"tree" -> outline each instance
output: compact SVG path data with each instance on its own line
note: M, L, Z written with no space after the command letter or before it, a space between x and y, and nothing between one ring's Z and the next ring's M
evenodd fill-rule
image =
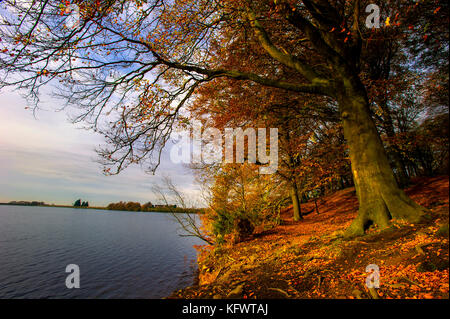
M8 13L3 19L0 35L4 43L0 63L5 74L2 86L11 85L27 89L31 98L37 101L39 89L47 83L59 81L64 89L59 94L65 97L68 104L77 105L83 112L74 120L90 122L90 127L104 134L110 146L100 150L107 173L117 173L129 165L142 162L152 171L158 166L161 148L165 145L176 122L183 119L181 111L200 86L214 79L224 77L294 92L328 97L337 103L345 137L349 148L353 176L360 206L358 216L348 230L348 236L363 234L366 227L372 222L387 228L390 218L400 218L416 222L423 216L424 209L409 199L398 186L388 162L383 145L370 112L367 90L360 76L362 44L373 30L364 30L365 16L360 12L366 1L287 0L250 2L244 1L179 0L168 3L162 0L142 1L107 0L94 2L75 1L79 6L82 20L73 28L65 28L58 1L45 1L36 5L35 1L6 2ZM231 63L215 58L221 50L243 50L250 49L246 60ZM421 6L411 5L410 1L391 1L399 12L420 12ZM280 75L282 69L288 69L295 75L288 79ZM253 66L267 65L265 72L253 72ZM98 122L102 114L114 114L106 117L110 125ZM403 23L396 27L403 28L407 37L409 31ZM256 42L259 50L252 50Z
M385 140L387 148L388 157L392 159L393 167L395 170L395 175L400 186L405 187L409 182L409 177L406 171L404 160L394 142L396 134L394 125L392 100L395 95L403 92L406 86L411 85L405 78L414 78L408 75L408 66L404 64L405 59L398 33L399 30L392 31L387 28L384 28L365 45L369 47L364 52L365 56L363 60L365 64L363 68L365 83L368 92L369 100L379 130L387 136Z
M258 165L247 163L241 164L231 163L225 164L221 163L218 167L206 168L202 172L209 170L206 174L211 174L213 181L211 188L211 195L208 208L202 216L202 220L209 232L213 234L219 244L227 240L236 243L251 235L256 225L257 226L274 224L278 217L280 206L284 201L284 192L280 191L282 187L281 183L277 183L272 175L262 175L258 173Z
M141 210L144 212L146 212L151 211L149 210L155 206L150 202L146 202L148 203L143 204L141 208Z
M81 199L78 199L78 201L77 199L73 205L75 207L81 207L82 206L81 203Z
M286 184L293 207L293 219L297 221L303 218L300 207L301 197L308 191L330 182L330 177L336 178L343 173L337 165L330 165L329 159L333 158L333 164L342 163L343 158L340 154L348 156L342 149L338 150L344 146L343 139L324 138L326 132L342 136L339 130L331 131L338 119L338 113L334 103L328 99L302 95L269 87L263 87L256 89L253 83L240 83L232 80L218 79L205 84L198 89L195 101L189 106L189 111L193 119L202 122L203 127L213 127L222 131L228 127L238 127L243 130L259 127L278 127L279 144L279 160L277 173L278 178L274 178L271 182ZM225 61L231 59L240 61L246 59L246 51L241 50L236 52L221 52L220 60ZM319 152L319 148L327 149L332 156L326 156L326 152ZM283 77L293 77L287 69ZM210 168L207 164L205 168L207 175ZM202 168L196 165L196 169Z
M136 211L141 211L141 207L140 203L136 202L127 202L125 205L125 210L129 211L133 211L138 212Z
M244 132L247 128L264 127L278 127L279 145L279 159L277 177L272 179L273 183L286 185L293 208L293 219L297 221L302 219L302 213L300 207L300 200L311 190L346 176L350 170L346 158L348 156L342 134L342 130L337 129L338 113L335 104L326 99L310 96L306 96L268 87L263 87L256 90L252 83L239 83L233 80L219 79L208 83L199 88L195 100L189 107L189 111L193 119L201 121L203 127L213 127L222 131L228 127L240 127ZM230 59L239 60L246 60L246 51L235 52L221 52L221 60L226 61ZM199 166L195 165L196 170L203 168L207 175L211 165ZM284 76L291 77L287 70ZM249 154L247 149L244 155Z
M122 202L116 203L112 203L108 204L107 209L110 210L118 210L125 211L126 209L125 205L127 204L125 203L121 201Z

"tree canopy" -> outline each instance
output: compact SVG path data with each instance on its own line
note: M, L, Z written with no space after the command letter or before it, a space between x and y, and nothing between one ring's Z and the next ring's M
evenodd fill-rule
M391 218L421 219L425 210L410 200L398 186L405 160L402 151L394 140L401 123L392 118L408 115L401 103L412 105L417 94L412 92L423 86L433 110L448 110L448 104L442 98L442 90L448 92L448 74L442 68L448 61L448 3L441 1L385 1L380 7L381 28L368 28L365 24L368 14L365 10L370 1L356 0L274 0L248 1L182 0L168 1L160 0L30 1L4 1L6 7L0 22L0 63L2 70L1 87L10 86L23 89L34 106L39 105L39 92L50 83L54 94L79 110L73 121L82 121L90 128L105 135L106 145L99 151L107 174L115 174L135 163L141 163L151 172L159 165L162 149L177 125L188 125L197 98L205 97L212 104L203 108L197 103L197 113L211 115L210 111L245 107L246 103L256 105L254 112L246 118L254 123L268 123L282 114L294 120L291 111L275 112L279 107L294 110L304 123L309 116L319 129L341 130L328 124L339 122L348 148L351 170L360 204L360 213L349 231L349 235L359 235L371 222L387 227ZM378 130L382 126L389 139L384 147ZM244 96L249 92L262 92L250 101ZM307 137L314 132L295 132L296 138ZM288 133L290 124L281 126ZM206 90L217 93L205 95ZM290 171L297 177L299 171Z

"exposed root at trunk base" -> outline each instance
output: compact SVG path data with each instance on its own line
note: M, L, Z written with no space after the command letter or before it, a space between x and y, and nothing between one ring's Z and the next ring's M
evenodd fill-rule
M366 202L361 204L357 216L350 226L347 229L344 236L347 238L352 238L364 235L366 230L373 224L377 225L381 229L385 229L391 226L390 219L405 220L412 223L417 223L421 221L426 217L427 209L417 204L408 197L406 195L401 189L390 193L386 192L377 198Z

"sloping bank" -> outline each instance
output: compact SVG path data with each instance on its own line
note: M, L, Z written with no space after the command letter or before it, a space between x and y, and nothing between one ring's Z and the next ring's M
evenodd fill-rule
M392 227L382 232L375 228L370 229L366 236L353 240L345 240L342 236L344 230L356 215L357 201L353 189L345 189L326 197L319 207L320 214L308 214L302 222L292 222L290 209L285 210L282 215L284 223L271 230L255 234L252 239L232 246L225 246L219 249L205 248L199 256L199 270L198 281L196 285L173 292L168 298L241 298L245 299L262 298L449 298L449 263L448 252L449 248L448 225L449 215L448 176L416 180L415 185L407 189L407 194L422 205L430 209L430 220L422 224L411 224L394 221ZM373 263L379 267L381 285L379 289L367 289L365 282L368 275L365 268ZM301 207L307 211L314 203L308 203Z

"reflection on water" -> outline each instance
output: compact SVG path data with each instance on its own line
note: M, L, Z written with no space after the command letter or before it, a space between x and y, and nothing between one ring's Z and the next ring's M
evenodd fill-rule
M169 295L172 291L192 284L194 279L196 253L192 246L201 243L199 239L191 237L179 237L180 227L169 214L159 213L113 212L87 209L11 206L0 206L0 298L161 298ZM65 283L68 275L65 271L67 264L77 264L80 269L80 289L67 289Z

